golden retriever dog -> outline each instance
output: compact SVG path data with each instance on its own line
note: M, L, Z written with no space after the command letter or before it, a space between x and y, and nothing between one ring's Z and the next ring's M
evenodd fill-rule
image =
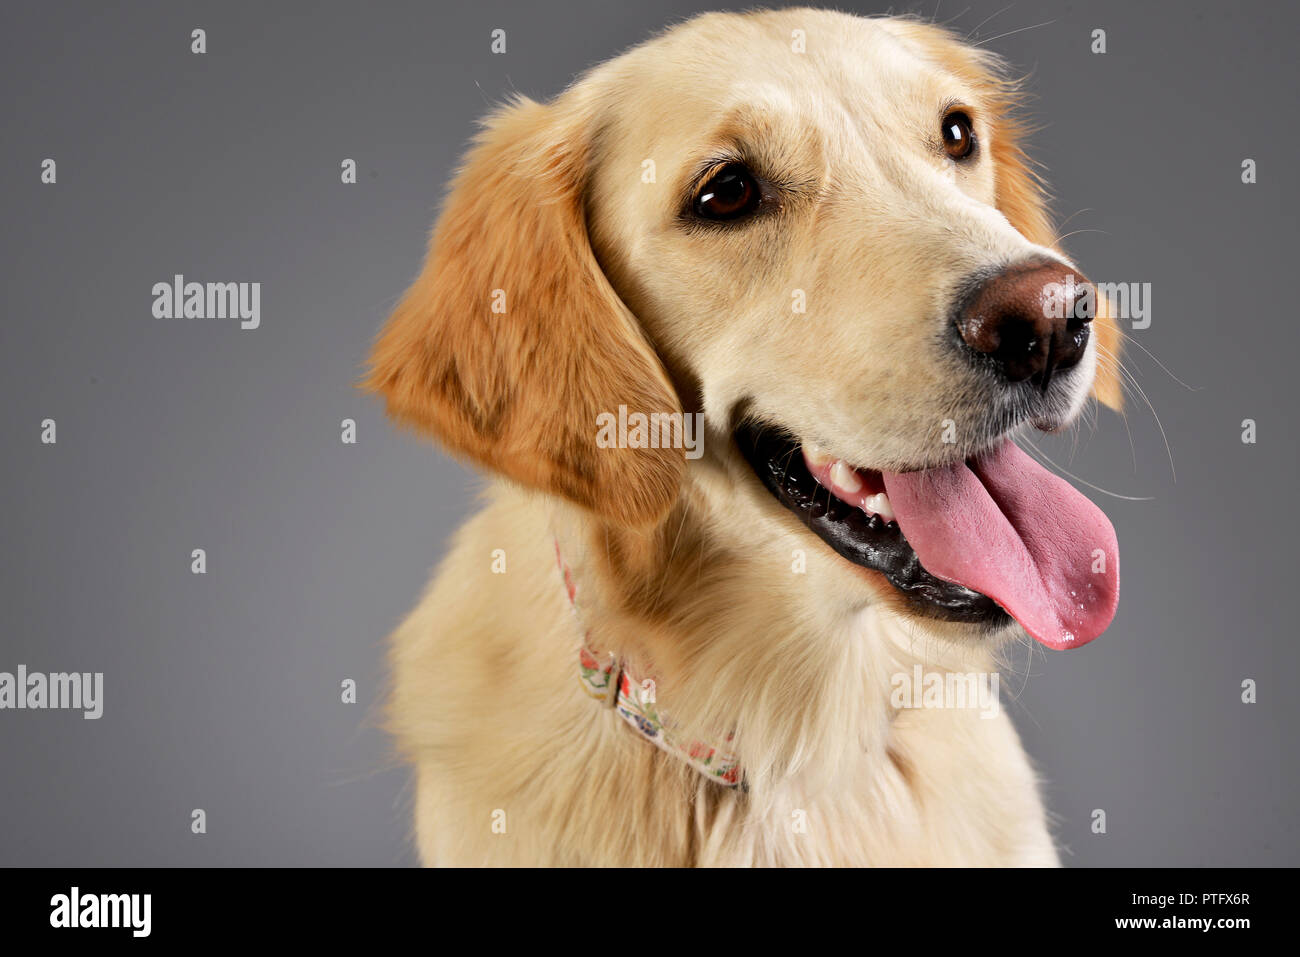
M1118 407L1118 328L1056 241L1014 114L1018 95L997 58L926 22L792 9L698 16L589 71L549 104L520 98L491 115L452 185L421 272L377 339L365 385L384 398L390 415L494 476L484 508L461 528L425 596L392 637L391 729L415 772L414 818L420 856L427 865L1052 865L1058 861L1032 766L996 697L999 647L1027 635L1056 650L1082 644L1106 629L1118 598L1118 554L1111 524L1089 501L1017 449L1015 434L1067 427L1092 397Z

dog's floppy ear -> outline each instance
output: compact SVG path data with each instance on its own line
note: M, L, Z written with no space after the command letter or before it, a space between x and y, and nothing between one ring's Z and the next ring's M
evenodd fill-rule
M935 63L979 91L990 112L988 123L992 127L989 149L994 166L997 207L1015 229L1033 243L1056 249L1058 240L1048 209L1046 192L1039 176L1035 172L1022 146L1027 130L1015 113L1020 98L1019 83L1008 78L1005 63L995 53L970 46L948 30L921 21L887 21L889 27L914 44ZM1108 301L1098 293L1097 311L1092 323L1099 356L1092 395L1116 411L1122 410L1123 394L1118 365L1122 338Z
M622 524L645 524L662 514L674 500L685 464L683 451L666 448L600 448L596 440L600 414L618 415L620 406L643 414L680 412L680 403L654 350L600 269L587 238L582 196L592 135L589 109L570 95L548 105L521 98L490 117L455 180L432 238L425 268L395 310L374 346L366 387L385 396L390 416L436 437L451 450L520 483L562 496Z

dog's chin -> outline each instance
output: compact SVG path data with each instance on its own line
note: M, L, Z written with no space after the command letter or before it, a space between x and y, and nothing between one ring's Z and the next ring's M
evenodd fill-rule
M844 502L819 482L807 466L800 442L778 428L745 422L734 433L735 444L755 476L780 505L800 520L810 531L848 563L878 574L888 585L886 596L896 610L933 621L945 637L955 639L1013 634L1017 629L1014 619L991 598L969 588L938 578L925 569L895 521Z

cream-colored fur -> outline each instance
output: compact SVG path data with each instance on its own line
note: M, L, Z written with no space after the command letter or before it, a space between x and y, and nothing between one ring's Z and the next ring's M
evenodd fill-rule
M934 346L961 280L978 269L1034 254L1056 255L1039 192L1016 145L1013 89L998 79L996 63L928 24L805 10L701 16L592 71L550 105L520 102L496 115L455 183L423 273L377 344L369 386L385 395L392 413L499 475L483 511L463 526L425 597L392 637L392 730L417 773L416 827L422 860L441 865L1043 865L1057 862L1032 771L1004 708L992 719L974 709L896 710L890 700L894 675L925 671L993 672L999 636L910 616L880 576L845 562L771 499L729 441L739 408L874 469L933 466L974 450L1000 414L966 369ZM617 652L655 680L658 704L687 735L732 730L749 790L725 789L644 740L579 689L576 656L585 629L599 650ZM686 229L677 215L700 161L731 149L754 153L788 185L780 211L740 230ZM624 403L645 411L698 410L706 423L703 457L594 448L595 415ZM1114 404L1115 331L1101 319L1086 361L1069 372L1071 416L1090 391ZM983 153L959 168L933 148L940 111L956 102L972 112ZM569 608L554 557L557 538L580 594L581 621ZM938 440L945 419L956 425L957 445ZM791 313L792 291L804 291L808 313ZM490 311L495 290L505 290L506 314Z

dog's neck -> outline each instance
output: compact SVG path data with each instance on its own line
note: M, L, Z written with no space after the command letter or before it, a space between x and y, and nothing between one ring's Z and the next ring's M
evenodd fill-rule
M825 787L840 770L871 759L886 760L893 718L898 714L890 700L893 680L919 663L930 669L959 664L969 669L975 656L987 667L984 653L958 652L876 604L857 608L840 607L825 599L804 575L780 574L767 559L730 550L713 540L685 503L649 531L631 531L600 523L567 508L558 510L552 528L575 587L582 588L581 630L599 653L619 656L637 676L653 676L659 710L669 715L679 737L712 742L734 732L729 742L751 791L771 793L781 782L797 776L804 787Z

